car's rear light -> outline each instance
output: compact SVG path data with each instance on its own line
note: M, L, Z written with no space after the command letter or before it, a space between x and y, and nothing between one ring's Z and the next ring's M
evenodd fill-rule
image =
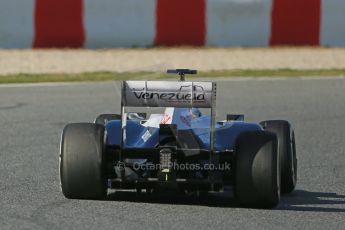
M169 173L171 171L172 165L172 150L169 148L162 148L160 151L160 168L161 172L165 173Z

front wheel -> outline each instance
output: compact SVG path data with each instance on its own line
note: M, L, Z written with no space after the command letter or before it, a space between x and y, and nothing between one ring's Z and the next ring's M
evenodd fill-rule
M95 119L94 123L97 124L102 125L104 126L107 122L115 120L121 120L121 115L119 114L101 114Z

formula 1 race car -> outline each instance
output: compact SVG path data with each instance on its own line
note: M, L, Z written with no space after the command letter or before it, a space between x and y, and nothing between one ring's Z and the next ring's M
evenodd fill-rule
M235 200L241 205L249 207L268 208L275 207L279 202L281 193L288 193L294 190L297 179L297 163L294 132L289 122L282 120L270 120L259 123L244 122L244 115L236 114L228 114L225 120L216 121L216 82L195 82L185 81L185 74L196 74L196 70L176 69L167 72L180 75L180 81L124 81L122 85L121 114L103 114L98 116L93 123L74 123L66 125L62 132L60 150L60 178L62 191L65 197L72 199L104 199L107 195L107 189L131 189L150 193L169 190L187 193L196 193L214 191L222 192L225 187L232 187Z

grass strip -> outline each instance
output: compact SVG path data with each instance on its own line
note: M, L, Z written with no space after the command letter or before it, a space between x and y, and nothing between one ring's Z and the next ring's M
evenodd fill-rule
M89 73L67 74L63 73L59 74L18 74L0 75L0 84L11 83L31 83L54 82L67 82L90 81L100 81L123 80L150 80L169 79L173 79L172 76L164 73L150 72L126 72L122 73L116 72L91 72ZM304 70L288 69L266 70L255 70L251 69L249 70L225 70L205 71L201 71L196 75L189 75L187 79L200 78L220 78L243 77L291 77L326 76L345 76L345 69L336 69Z

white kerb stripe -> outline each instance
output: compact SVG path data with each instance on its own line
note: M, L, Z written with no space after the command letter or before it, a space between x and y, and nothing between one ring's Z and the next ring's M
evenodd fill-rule
M0 48L32 48L34 29L34 0L1 0L0 7Z
M271 18L271 7L272 5L271 0L207 0L207 45L212 46L267 46L269 45Z
M322 0L322 4L321 27L321 45L326 46L345 46L345 24L344 26L345 20L345 0Z
M152 46L155 33L155 0L96 0L84 0L84 6L85 12L84 16L86 33L86 47L91 48L122 47L143 47Z

